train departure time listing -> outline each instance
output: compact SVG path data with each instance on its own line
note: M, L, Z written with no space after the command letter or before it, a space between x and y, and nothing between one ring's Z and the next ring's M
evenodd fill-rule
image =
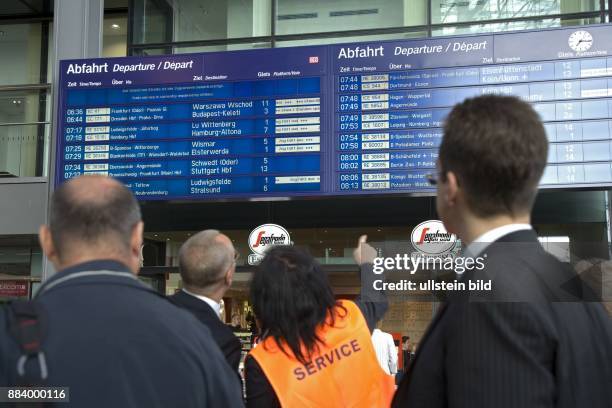
M83 174L106 174L122 179L140 199L199 199L391 193L432 192L424 176L434 171L444 118L457 101L483 94L515 95L531 103L542 117L551 145L542 187L582 187L612 184L612 45L608 41L612 26L589 27L475 36L151 57L62 61L56 182Z

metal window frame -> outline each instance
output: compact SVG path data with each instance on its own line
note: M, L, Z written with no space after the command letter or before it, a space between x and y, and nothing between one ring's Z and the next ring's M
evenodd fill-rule
M48 83L48 63L49 51L48 47L50 35L50 22L41 22L41 50L39 74L40 78L39 82L44 83ZM47 133L47 124L39 124L37 131L36 157L35 160L35 176L42 177L44 173L45 151L45 137ZM47 120L47 108L48 98L45 97L50 93L47 89L40 89L39 92L38 121L43 122Z
M46 0L40 13L35 13L34 9L32 14L4 15L0 15L0 25L33 24L39 23L41 27L40 52L39 83L31 84L0 85L0 93L14 91L38 91L39 98L38 115L37 121L33 122L5 123L0 123L0 126L37 126L37 138L35 168L35 172L34 176L17 177L17 181L26 178L43 178L44 171L45 141L45 136L47 132L47 128L51 123L50 118L47 118L47 109L50 99L41 97L48 95L51 90L51 85L48 81L48 68L49 46L50 26L53 20L53 16L50 4L50 0Z
M130 0L130 4L128 16L128 45L127 55L141 55L145 50L160 49L174 54L175 48L247 44L254 43L269 43L271 48L276 48L280 42L300 40L309 40L356 36L366 36L396 34L407 34L420 32L427 34L422 38L431 38L435 30L450 27L467 27L477 25L500 24L508 23L538 21L554 19L566 20L596 18L602 23L606 23L606 17L612 16L612 0L607 0L609 7L605 10L606 0L599 0L599 10L570 13L565 13L482 20L475 20L452 23L432 23L432 0L427 0L427 9L426 24L414 26L406 26L371 29L359 29L339 31L332 31L296 34L276 34L276 20L277 0L271 1L270 14L270 20L271 34L266 36L241 37L152 43L134 43L132 34L134 21L134 0Z

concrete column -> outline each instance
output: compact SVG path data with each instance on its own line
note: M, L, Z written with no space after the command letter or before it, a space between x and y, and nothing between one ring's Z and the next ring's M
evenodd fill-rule
M54 189L56 146L57 138L62 136L57 134L57 123L59 80L59 61L66 59L93 58L101 56L102 48L103 11L104 0L56 0L54 4L53 49L50 55L52 70L51 76L53 104L52 111L52 135L51 148L49 154L49 183L48 196L50 197ZM55 272L50 262L44 258L42 276L44 280Z
M102 45L103 0L61 0L54 2L54 69L60 59L93 58L101 56ZM60 78L56 68L53 74L54 81Z

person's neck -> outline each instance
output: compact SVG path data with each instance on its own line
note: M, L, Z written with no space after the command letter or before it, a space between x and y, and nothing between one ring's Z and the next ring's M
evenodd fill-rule
M476 216L473 214L468 214L463 217L464 222L457 234L462 241L463 245L467 246L480 236L491 230L507 225L514 224L530 224L530 214L524 214L515 216L507 214L483 218Z
M226 291L222 288L211 289L207 288L201 288L188 285L184 285L184 289L190 293L197 295L206 297L218 303L220 303L222 299L225 292Z
M96 254L79 252L78 255L73 255L60 259L55 266L58 271L62 270L81 264L94 261L107 260L115 261L121 263L127 267L130 265L129 260L125 259L125 257L121 256L116 253L94 253ZM134 273L136 271L131 271Z

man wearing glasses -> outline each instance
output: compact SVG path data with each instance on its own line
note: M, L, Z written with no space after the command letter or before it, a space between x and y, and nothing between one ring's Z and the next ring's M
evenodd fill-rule
M437 185L436 210L448 232L456 234L467 247L463 256L485 258L483 270L467 270L459 279L466 283L491 280L493 289L485 291L472 290L448 296L419 344L419 349L395 395L392 407L462 408L583 407L609 407L612 400L612 326L600 303L585 301L590 297L570 267L545 252L530 224L530 216L547 159L548 143L544 128L538 115L530 105L514 97L491 95L468 99L454 107L446 119L437 168L437 175L428 177L430 183Z
M179 252L179 264L183 287L181 291L168 298L176 305L189 311L207 327L224 355L228 363L237 373L241 356L241 344L230 328L221 319L221 303L224 295L231 286L238 256L230 239L225 235L215 230L206 230L198 233L188 239L182 246Z

